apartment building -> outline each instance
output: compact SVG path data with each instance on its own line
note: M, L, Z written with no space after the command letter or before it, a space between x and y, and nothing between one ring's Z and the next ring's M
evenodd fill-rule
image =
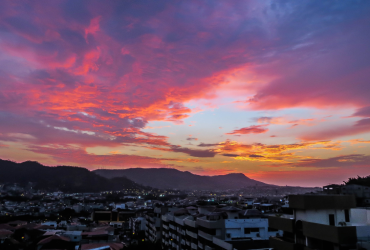
M280 231L268 228L268 218L260 213L258 210L252 209L242 210L232 206L198 206L200 207L190 206L191 207L182 208L162 215L163 226L162 237L162 249L191 250L210 250L217 249L221 250L264 249L268 249L269 245L269 237L278 235Z
M162 223L162 215L177 208L174 208L165 206L161 207L158 207L154 208L153 212L145 214L146 221L145 238L146 241L154 242L152 243L160 242L162 238L162 228L163 230Z
M323 193L330 194L355 195L357 202L358 207L359 206L369 206L370 204L370 187L362 185L355 184L341 185L336 185L332 184L334 185L328 185L323 187Z
M270 227L278 230L282 230L284 234L270 238L271 247L277 250L338 250L361 249L357 247L361 245L362 249L366 249L367 241L370 237L370 213L368 209L364 208L356 208L356 200L354 195L328 195L308 194L306 195L293 195L289 196L289 205L293 210L293 215L279 216L271 216L268 218Z
M145 231L146 229L146 218L142 217L136 217L138 218L133 218L132 223L130 220L131 227L133 234L140 234L140 233Z

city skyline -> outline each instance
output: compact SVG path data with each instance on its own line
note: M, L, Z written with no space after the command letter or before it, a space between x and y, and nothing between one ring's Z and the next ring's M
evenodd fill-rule
M233 1L222 2L192 1L175 2L161 1L77 1L27 2L7 1L0 3L0 158L19 162L31 160L47 165L69 165L85 167L89 169L150 168L172 168L200 175L219 175L231 173L243 173L250 178L270 184L313 187L342 182L350 177L370 175L370 76L369 17L370 3L366 1Z

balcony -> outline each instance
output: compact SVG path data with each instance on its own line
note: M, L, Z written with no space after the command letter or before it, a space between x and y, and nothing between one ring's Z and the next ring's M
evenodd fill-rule
M160 227L160 223L161 223L160 219L157 218L155 221L155 222L153 226L158 227Z
M218 246L226 250L233 250L233 245L222 240L215 237L213 239L213 243Z
M203 238L208 240L211 241L213 240L213 236L204 232L200 230L198 230L198 235Z
M183 226L184 224L184 223L183 219L179 218L176 218L176 216L174 221L178 224Z
M176 230L176 227L170 224L169 227L174 230Z
M196 222L197 221L190 220L186 218L185 220L184 218L184 224L189 226L195 228L197 227Z
M168 222L168 220L167 215L162 215L161 219L162 217L162 221Z
M191 248L193 249L197 249L197 244L193 243L191 243Z
M297 244L290 242L282 240L284 239L274 237L270 237L269 241L270 243L270 247L271 247L277 250L303 250L301 246L295 245Z
M204 250L213 250L215 249L207 245L205 245Z
M339 244L354 244L357 240L356 227L352 226L337 227L335 226L326 225L315 223L308 222L302 221L302 227L303 233L305 236L317 239Z
M197 233L192 232L188 230L186 230L186 234L192 237L193 238L197 239L197 235L198 237Z
M287 232L293 233L295 231L294 228L295 220L287 218L273 216L269 216L268 219L269 227Z
M173 221L174 220L174 216L171 214L167 214L167 217L169 221Z
M202 249L204 248L202 243L200 242L198 242L198 246L201 250Z
M218 228L222 228L224 224L224 221L222 220L213 221L209 220L202 219L198 218L196 222L197 224L198 225L206 228L213 229Z
M163 225L163 228L167 230L170 228L166 225Z

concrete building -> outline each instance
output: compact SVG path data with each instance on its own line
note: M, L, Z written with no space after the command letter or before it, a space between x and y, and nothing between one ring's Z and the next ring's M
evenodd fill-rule
M162 215L163 226L162 237L162 245L163 249L189 250L194 249L210 250L215 249L231 250L238 249L263 249L268 248L269 244L268 240L270 236L277 236L280 231L268 229L268 218L255 209L242 210L238 208L230 206L219 207L213 206L199 206L195 212L193 207L188 207L176 210Z
M154 208L153 213L147 213L145 218L146 218L145 240L155 243L156 242L160 242L162 238L163 223L162 222L162 215L177 208L168 207L164 206L162 207L158 207Z
M341 250L356 249L359 243L366 245L365 239L370 238L370 223L368 210L364 209L356 208L356 201L354 195L314 195L293 195L289 196L290 207L295 212L290 216L269 216L269 227L283 231L282 235L270 238L271 247L278 250L300 249L309 250L313 249L326 250Z

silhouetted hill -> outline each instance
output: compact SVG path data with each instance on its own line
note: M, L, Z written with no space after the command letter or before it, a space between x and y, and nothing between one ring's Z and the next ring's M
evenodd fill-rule
M17 163L10 161L0 160L0 182L5 183L18 183L23 186L31 182L37 183L36 184L35 188L40 189L60 190L66 192L96 192L110 190L121 190L124 188L132 188L139 187L141 186L124 177L113 178L109 180L99 175L84 168L78 167L63 166L51 167L47 167L42 165L37 162L28 161L21 163Z
M150 168L146 169L140 168L130 168L132 169L110 170L95 170L94 172L102 176L107 178L120 177L124 176L140 184L163 189L167 188L188 189L202 189L206 190L219 189L237 189L254 186L268 186L268 184L251 179L241 173L237 173L217 176L204 176L196 175L186 171L184 172L175 169L159 168Z

